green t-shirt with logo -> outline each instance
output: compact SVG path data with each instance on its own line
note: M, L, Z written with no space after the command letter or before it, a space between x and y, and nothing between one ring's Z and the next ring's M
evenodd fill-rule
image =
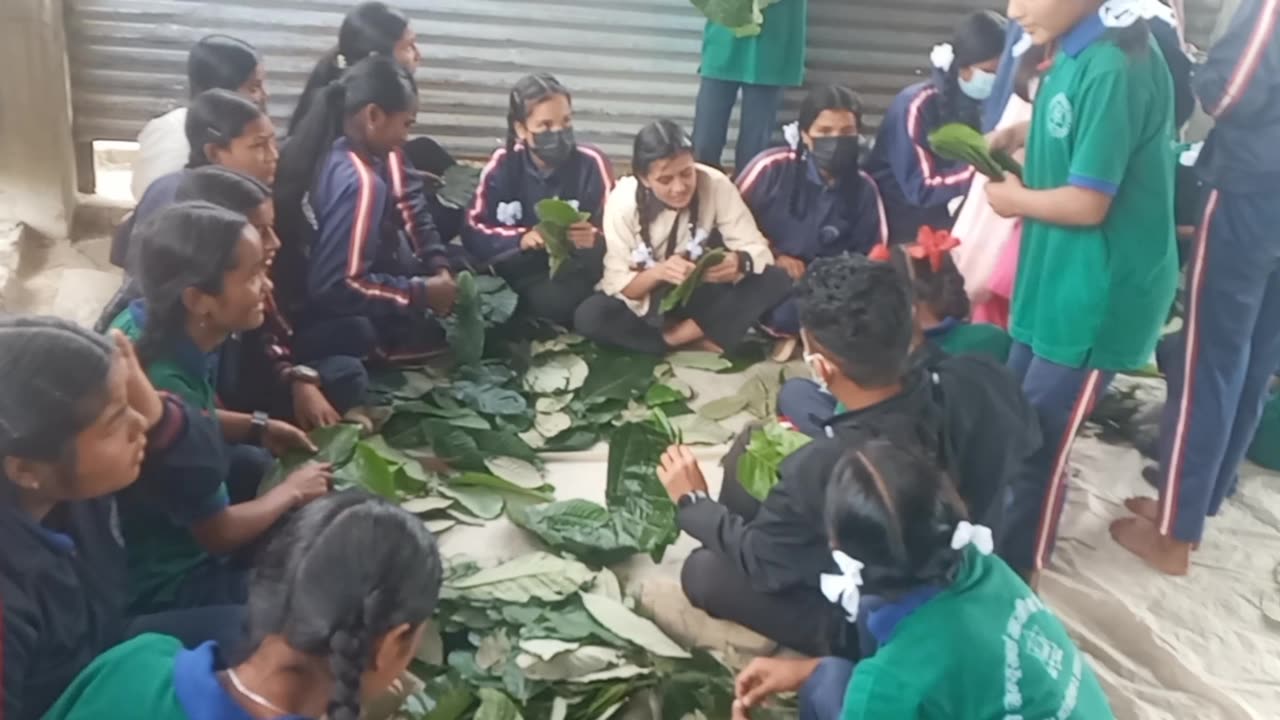
M1114 199L1103 223L1090 227L1060 226L1029 218L1024 223L1012 310L1011 335L1044 359L1067 366L1117 370L1135 369L1148 363L1173 300L1178 274L1173 208L1174 164L1169 151L1173 136L1173 90L1169 71L1153 39L1146 49L1128 54L1104 35L1101 23L1089 17L1098 26L1090 40L1087 27L1070 31L1038 89L1027 147L1024 182L1031 189L1047 190L1070 185L1105 192Z
M1094 674L1058 619L1012 570L998 557L982 555L970 546L954 583L900 621L885 644L856 666L847 690L841 720L965 720L1011 718L1074 720L1110 720L1115 717Z
M116 717L147 718L151 720L189 720L176 694L174 680L174 659L183 649L179 640L165 635L145 634L109 650L82 671L42 720L93 720Z
M707 78L751 84L788 87L801 85L804 80L807 27L807 0L779 0L764 9L760 35L738 38L732 29L710 22L705 23L700 74Z

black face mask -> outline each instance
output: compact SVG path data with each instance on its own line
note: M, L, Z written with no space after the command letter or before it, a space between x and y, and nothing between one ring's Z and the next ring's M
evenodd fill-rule
M831 175L837 177L852 171L856 171L859 155L859 143L858 136L846 136L818 137L812 138L813 146L811 152L819 168Z
M557 168L569 159L576 149L576 145L572 128L564 128L560 130L549 130L534 134L531 146L531 150L536 156L550 167Z

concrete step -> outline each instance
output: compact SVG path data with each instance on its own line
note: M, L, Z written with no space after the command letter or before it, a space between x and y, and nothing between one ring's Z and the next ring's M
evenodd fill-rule
M120 285L121 272L110 265L108 258L110 240L106 237L99 237L76 243L63 240L50 245L36 238L24 237L16 246L17 261L0 298L1 306L5 311L56 315L87 325L93 324L103 307ZM3 237L0 235L0 253L3 253Z

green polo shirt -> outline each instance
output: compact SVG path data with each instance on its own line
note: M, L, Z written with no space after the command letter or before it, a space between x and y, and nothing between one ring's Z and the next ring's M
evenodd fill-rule
M1061 720L1110 720L1114 717L1103 691L1082 653L1077 649L1059 620L1011 569L998 557L982 555L970 546L954 583L892 626L875 654L855 666L842 710L841 719L947 720L986 718L1057 718ZM878 619L873 612L868 623L874 635Z
M230 505L225 482L227 460L222 442L181 457L167 457L163 464L145 463L141 479L120 494L118 503L121 527L127 551L130 586L129 611L135 615L174 609L179 587L193 570L212 560L190 532L190 526L224 511ZM212 362L185 336L174 343L176 348L147 363L146 371L156 389L171 393L202 414L193 414L189 422L217 422L215 389L212 380ZM118 315L111 325L135 341L141 336L145 318L144 306L138 301Z
M738 38L731 29L711 22L707 22L704 33L700 74L706 78L759 85L782 86L799 86L803 83L807 29L807 0L778 0L763 11L764 20L760 34L750 37Z
M1012 309L1011 334L1017 341L1030 345L1037 356L1061 365L1120 371L1147 365L1171 307L1178 275L1173 206L1174 164L1169 150L1173 137L1173 90L1169 71L1153 39L1146 50L1128 55L1108 38L1100 20L1093 14L1063 36L1053 64L1038 88L1027 149L1024 182L1031 189L1052 189L1070 185L1104 192L1114 199L1103 224L1090 227L1059 226L1028 218L1024 224Z

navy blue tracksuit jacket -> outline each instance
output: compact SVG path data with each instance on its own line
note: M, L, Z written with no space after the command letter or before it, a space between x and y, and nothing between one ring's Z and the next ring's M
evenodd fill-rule
M879 191L875 181L867 172L860 171L829 186L810 156L800 156L788 147L769 149L756 157L739 176L738 187L762 232L769 240L774 253L798 258L808 263L818 258L848 253L867 254L876 244L888 242L888 230Z
M428 210L424 188L399 148L385 158L370 159L357 153L346 138L338 138L324 159L309 196L309 209L314 215L306 279L307 312L319 317L362 316L373 318L420 315L425 303L425 276L449 268L449 258Z
M907 87L894 98L880 126L875 145L866 163L866 168L875 179L883 198L892 243L913 242L921 225L948 230L953 222L946 203L967 193L974 171L967 163L946 160L937 156L928 144L927 135L955 119L945 116L937 78ZM973 103L976 112L977 102L962 98L958 102Z
M503 147L494 153L482 172L476 196L467 215L462 237L465 249L473 260L484 264L504 255L517 252L521 238L538 224L535 208L538 202L550 198L577 201L580 211L591 213L590 223L600 228L605 200L614 183L610 163L602 152L590 145L578 144L574 156L549 174L537 168L522 144L518 144L511 151ZM500 219L499 207L507 208Z

